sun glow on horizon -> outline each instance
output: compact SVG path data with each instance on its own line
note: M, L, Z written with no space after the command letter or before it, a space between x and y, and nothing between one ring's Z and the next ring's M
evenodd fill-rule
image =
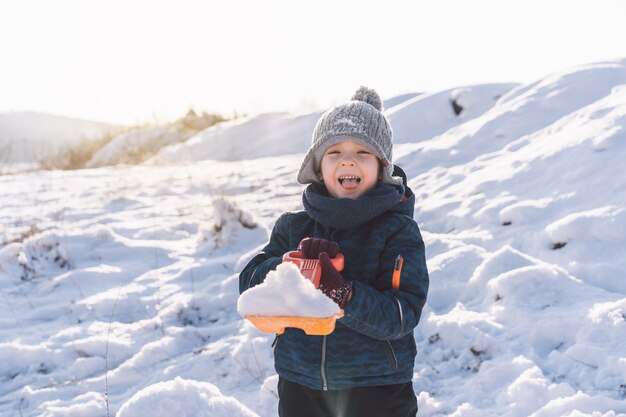
M371 85L385 97L408 92L429 91L488 82L526 82L572 66L626 57L626 27L620 22L626 11L626 2L608 0L589 6L587 2L567 1L540 2L536 0L519 2L517 9L494 0L480 0L470 3L454 0L409 3L392 0L385 4L352 0L343 2L320 1L310 5L276 0L261 2L238 0L230 2L183 0L178 2L141 0L100 2L28 0L0 5L0 59L0 111L31 110L101 121L129 124L158 119L169 120L181 117L189 108L231 116L233 112L253 114L268 111L315 111L346 99L359 84Z

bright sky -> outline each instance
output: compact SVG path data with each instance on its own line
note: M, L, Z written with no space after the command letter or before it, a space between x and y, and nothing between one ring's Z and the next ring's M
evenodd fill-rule
M436 0L420 1L318 0L309 2L288 0L106 0L22 0L0 2L0 111L31 110L109 122L126 123L172 119L182 116L188 108L221 113L292 110L307 111L345 101L361 83L376 88L384 98L405 92L432 91L485 82L528 82L556 71L583 64L626 57L626 0Z

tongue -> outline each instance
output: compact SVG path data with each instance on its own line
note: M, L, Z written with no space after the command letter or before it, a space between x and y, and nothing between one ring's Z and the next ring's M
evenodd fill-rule
M358 186L359 182L358 180L354 179L344 179L341 183L342 187L349 190L355 189Z

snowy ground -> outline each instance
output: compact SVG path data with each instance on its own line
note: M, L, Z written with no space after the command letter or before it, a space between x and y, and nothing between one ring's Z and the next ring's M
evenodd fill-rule
M426 242L431 285L428 302L415 334L418 350L413 381L422 416L597 417L626 417L626 170L626 63L622 61L555 74L530 85L516 87L488 107L465 119L451 121L449 129L422 140L401 144L395 151L417 196L416 217ZM0 414L6 416L80 417L85 416L276 416L276 399L271 346L273 335L263 334L237 315L238 272L266 240L271 226L281 212L300 209L300 191L295 178L303 153L237 162L191 161L184 165L105 168L68 172L38 172L0 176ZM199 148L200 136L191 145Z

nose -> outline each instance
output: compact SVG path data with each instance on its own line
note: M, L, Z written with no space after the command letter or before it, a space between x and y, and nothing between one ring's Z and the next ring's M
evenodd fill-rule
M340 163L340 165L345 166L353 166L355 165L354 156L350 154L345 154L341 160Z

